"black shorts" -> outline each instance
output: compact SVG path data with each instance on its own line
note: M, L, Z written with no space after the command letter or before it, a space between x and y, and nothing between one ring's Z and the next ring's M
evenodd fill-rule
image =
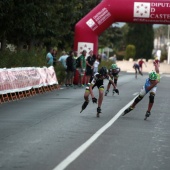
M92 90L96 85L98 89L103 88L104 90L104 84L103 80L100 80L96 81L97 82L93 85Z
M86 75L88 76L92 76L93 74L93 69L89 68L87 69L86 70Z

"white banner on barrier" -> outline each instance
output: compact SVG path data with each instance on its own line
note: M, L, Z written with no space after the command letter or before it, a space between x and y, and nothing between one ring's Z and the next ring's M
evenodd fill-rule
M5 69L0 69L0 94L4 94L18 92L22 91L29 90L32 88L38 88L44 86L53 85L58 84L58 82L53 65L49 67L38 68L36 67L17 68Z

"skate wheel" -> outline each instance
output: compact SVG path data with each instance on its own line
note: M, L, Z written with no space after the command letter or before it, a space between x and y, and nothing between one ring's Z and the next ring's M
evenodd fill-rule
M145 117L144 120L147 120L147 117Z
M97 112L96 117L100 117L100 115L99 114L101 113L98 113Z

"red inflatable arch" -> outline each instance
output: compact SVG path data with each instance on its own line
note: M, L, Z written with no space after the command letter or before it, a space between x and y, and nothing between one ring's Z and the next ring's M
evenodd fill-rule
M98 5L89 13L76 24L75 29L74 46L74 50L78 50L78 54L84 49L88 50L93 50L95 54L97 54L98 48L98 36L112 24L112 23L117 22L126 22L141 23L164 24L170 24L170 0L116 0L104 0Z

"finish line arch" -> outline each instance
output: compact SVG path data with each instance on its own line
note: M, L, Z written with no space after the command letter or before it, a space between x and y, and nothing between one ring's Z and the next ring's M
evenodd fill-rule
M78 55L85 49L88 51L93 50L96 55L98 51L98 36L112 24L112 23L117 22L143 23L158 24L170 24L170 0L116 0L104 0L98 5L83 18L77 23L75 27L74 46L74 50L78 51Z

